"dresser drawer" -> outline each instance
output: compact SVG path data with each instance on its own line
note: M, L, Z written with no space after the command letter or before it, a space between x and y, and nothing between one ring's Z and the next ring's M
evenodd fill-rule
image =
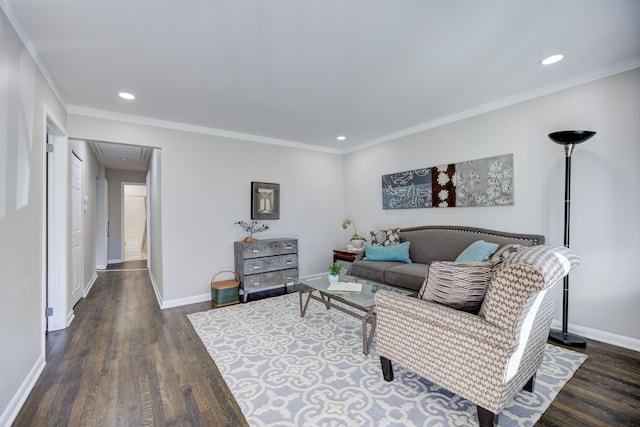
M241 258L246 259L266 257L284 254L294 254L298 252L297 243L297 239L292 239L290 240L266 240L250 243L245 243L241 249Z
M297 268L298 266L298 259L297 254L290 254L286 255L282 255L259 258L245 259L243 273L246 275L257 273L261 273L269 271Z
M291 269L261 273L243 276L241 283L243 290L249 291L255 289L273 286L276 285L281 285L292 282L298 278L298 269L296 268Z

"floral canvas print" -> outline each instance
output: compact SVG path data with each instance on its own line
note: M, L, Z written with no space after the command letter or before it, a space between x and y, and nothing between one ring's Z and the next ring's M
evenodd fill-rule
M514 205L513 192L513 154L457 163L455 175L456 195L456 207Z
M514 204L513 185L513 154L498 156L391 174L382 176L382 189L383 209L407 209L412 208L501 206Z

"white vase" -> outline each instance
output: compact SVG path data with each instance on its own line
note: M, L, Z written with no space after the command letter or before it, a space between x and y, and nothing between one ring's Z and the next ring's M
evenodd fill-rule
M365 241L357 239L359 240L351 240L350 242L352 246L356 249L360 250L364 246L364 242Z
M339 275L333 275L329 274L328 279L330 283L340 282L339 281Z

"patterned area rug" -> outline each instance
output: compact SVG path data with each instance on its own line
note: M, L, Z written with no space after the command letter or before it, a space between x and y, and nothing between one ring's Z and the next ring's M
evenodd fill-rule
M425 425L454 426L478 425L475 405L394 364L394 382L384 382L374 342L370 355L362 354L361 322L335 309L327 310L318 301L311 301L305 317L300 319L298 293L188 315L189 319L218 367L251 426L421 426ZM548 344L542 365L536 377L535 394L521 391L499 417L499 426L533 426L587 356Z

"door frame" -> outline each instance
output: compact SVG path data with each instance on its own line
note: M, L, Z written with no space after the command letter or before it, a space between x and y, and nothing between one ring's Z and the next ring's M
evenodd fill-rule
M69 249L70 241L68 233L69 225L68 192L69 172L68 167L69 159L68 155L69 149L67 133L63 125L47 105L43 103L43 139L44 143L43 158L43 180L43 206L42 249L43 275L42 279L43 309L43 331L52 331L64 329L73 321L73 310L68 310L68 295ZM53 152L48 152L46 144L53 144ZM50 308L52 313L48 315Z
M148 187L146 182L141 182L121 181L120 195L121 209L120 216L121 214L120 226L121 254L122 262L126 262L125 255L125 190L125 186L145 186L145 197L148 201ZM149 205L145 204L145 218L147 234L145 237L148 238L149 221L148 220L148 206ZM149 258L149 242L147 239L147 263Z
M109 219L108 204L109 206L108 189L109 184L104 171L104 166L102 166L102 170L99 177L96 178L96 224L95 228L96 238L96 254L95 261L97 270L103 270L107 268L108 262L108 225ZM100 245L100 251L97 250Z

